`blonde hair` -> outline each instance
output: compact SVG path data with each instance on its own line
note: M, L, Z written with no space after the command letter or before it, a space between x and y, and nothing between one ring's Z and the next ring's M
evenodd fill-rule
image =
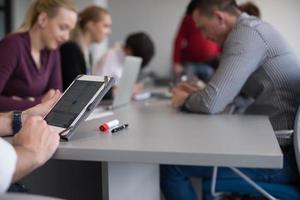
M71 40L75 41L79 41L80 35L84 30L88 22L96 22L94 23L101 21L105 15L110 15L109 11L102 7L93 5L91 6L90 6L81 11L78 15L78 19L77 24L75 28L72 32Z
M44 12L51 18L55 16L60 8L65 8L73 11L76 12L76 10L72 0L34 0L27 11L25 18L22 24L18 29L18 32L22 32L29 31L33 26L36 22L39 15Z
M101 21L104 15L109 15L109 14L108 10L102 7L93 5L86 8L78 14L78 25L81 30L83 30L84 29L86 24L91 21L93 22L97 22Z

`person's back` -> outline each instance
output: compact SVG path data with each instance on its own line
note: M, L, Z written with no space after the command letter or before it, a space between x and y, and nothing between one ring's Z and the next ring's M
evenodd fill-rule
M269 116L274 130L287 129L291 129L293 124L294 112L296 104L296 100L300 92L299 86L300 82L300 61L280 34L268 24L263 22L240 11L235 0L198 0L197 10L195 11L194 16L200 29L210 38L220 44L223 48L219 67L212 79L205 87L196 87L191 84L180 84L173 89L172 105L175 109L181 106L189 111L205 113L210 114L219 113L225 110L226 106L232 104L234 99L239 95L253 98L252 103L245 110L245 114L259 114ZM170 199L196 199L195 193L189 182L189 177L196 176L207 180L212 178L213 167L167 166L161 166L161 183L164 194ZM299 175L292 149L292 144L285 144L282 148L284 156L284 163L282 169L251 169L239 168L246 176L254 181L267 182L283 184L292 184L299 181ZM237 179L236 174L224 168L218 168L218 179Z
M300 86L300 62L296 55L279 33L268 24L261 21L244 13L238 17L237 23L229 34L223 45L223 52L220 65L212 79L207 85L204 91L192 95L185 104L188 109L192 111L208 113L218 113L223 111L241 91L243 95L253 98L253 102L245 111L246 114L257 114L268 115L275 130L292 128L293 118L294 115L293 110L296 102L296 98L300 93L299 84Z
M287 42L283 38L271 25L244 14L240 17L236 28L234 28L224 45L224 51L227 52L231 50L227 47L226 42L230 43L240 39L234 37L238 36L242 32L254 32L258 33L254 37L261 37L264 48L256 49L255 55L259 55L261 57L256 59L259 61L257 70L250 76L242 90L242 93L253 98L255 102L247 108L245 114L264 114L269 116L274 129L281 129L292 128L293 116L294 108L295 104L290 104L295 101L300 92L300 61L295 53L291 49ZM261 45L254 44L250 44L259 46Z

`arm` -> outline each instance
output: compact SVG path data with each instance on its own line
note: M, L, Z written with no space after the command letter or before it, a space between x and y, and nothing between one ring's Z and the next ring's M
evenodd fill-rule
M34 105L36 104L27 100L15 100L10 97L4 96L3 95L3 91L7 83L12 77L16 68L18 67L18 60L20 56L19 49L19 45L17 41L16 37L13 37L9 36L0 42L0 97L0 110L4 111L5 110L12 110L19 109L21 110Z
M55 95L51 99L44 103L36 106L27 110L22 113L22 122L23 126L19 133L13 138L13 145L14 149L0 138L0 163L1 161L0 169L0 191L5 191L12 178L12 174L14 173L13 180L16 181L43 164L52 156L58 146L59 140L58 134L55 134L41 117L45 116L61 96L59 91L56 91ZM0 132L3 136L3 133L10 134L12 133L11 125L12 119L12 113L5 113L0 115ZM35 116L39 114L39 117Z
M189 20L189 16L185 16L182 20L180 25L179 28L179 29L175 38L174 44L173 55L173 62L176 63L182 63L182 52L183 44L186 39L187 35L188 27L190 23Z
M38 116L45 117L46 115L50 110L53 106L58 100L60 98L61 94L58 90L56 90L49 100L41 104L39 104L29 109L25 110L22 114L21 119L22 117L22 122L23 124L26 120L28 118L32 116ZM11 128L12 122L12 112L9 112L5 113L0 113L0 123L1 121L0 128L0 136L5 136L12 135L12 126Z
M266 45L258 33L254 30L245 26L239 28L229 35L224 46L224 49L219 68L216 73L203 91L196 92L190 95L185 102L185 107L189 110L194 112L215 113L223 111L228 104L231 103L234 98L239 92L249 77L262 63L266 55Z
M54 133L46 123L41 117L30 117L24 124L24 125L20 132L14 137L13 142L13 147L9 144L5 142L0 138L0 159L1 163L0 168L0 192L5 192L12 180L14 182L19 180L26 175L45 163L54 153L58 146L59 142L59 135Z
M11 182L15 169L17 157L16 153L13 147L8 143L2 139L0 137L0 164L1 162L0 169L0 193L5 192L9 186Z
M56 150L58 146L59 142L59 135L54 133L53 131L41 117L30 117L24 124L22 128L18 134L14 137L13 144L17 154L17 158L16 169L13 177L13 181L17 181L37 168L45 163L49 159L50 159Z
M189 17L187 16L185 16L182 20L178 31L174 42L173 53L173 69L176 75L178 75L182 72L183 68L182 63L182 53L183 45L186 40L187 34L187 29L189 25Z

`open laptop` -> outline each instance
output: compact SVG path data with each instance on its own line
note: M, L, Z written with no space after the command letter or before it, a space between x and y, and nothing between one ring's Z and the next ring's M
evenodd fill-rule
M101 101L100 105L101 107L105 107L107 109L114 109L121 106L128 104L131 101L134 84L135 84L138 77L142 61L142 59L138 57L130 56L126 56L123 69L122 75L119 81L118 87L117 88L115 92L115 96L114 96L113 100L107 100Z

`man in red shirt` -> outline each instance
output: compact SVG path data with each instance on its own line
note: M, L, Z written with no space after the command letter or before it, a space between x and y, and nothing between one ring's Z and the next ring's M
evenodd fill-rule
M192 0L187 7L186 14L182 20L180 27L175 40L173 56L173 71L176 78L177 78L184 74L190 79L194 77L197 77L206 82L209 80L214 72L214 70L210 63L212 61L219 55L220 51L219 46L215 43L211 41L206 39L202 32L198 29L192 17L192 13L195 8L195 2L196 1Z

